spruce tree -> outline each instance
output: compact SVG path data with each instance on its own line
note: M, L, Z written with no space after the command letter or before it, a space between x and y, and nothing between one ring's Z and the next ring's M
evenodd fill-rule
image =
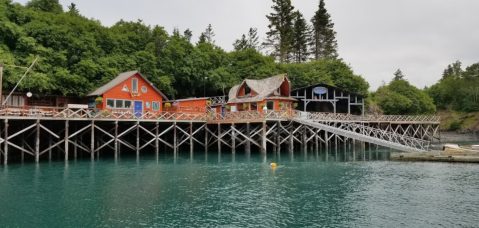
M394 76L393 81L404 80L405 80L405 74L404 76L402 72L399 68L394 74Z
M245 35L243 34L241 39L237 39L233 44L234 48L235 51L239 51L248 49L248 40L247 40Z
M283 63L290 62L291 54L291 50L293 38L293 30L294 8L291 3L291 0L272 0L274 4L271 8L275 11L266 16L271 24L268 25L269 31L266 33L267 37L264 43L265 46L269 47L272 51L271 55L276 57L279 62Z
M36 10L53 13L58 14L63 13L63 8L60 4L58 0L30 0L26 5L27 8L32 8Z
M237 52L239 50L254 49L260 52L262 49L262 45L258 42L259 38L257 35L257 29L255 28L250 28L248 32L248 36L247 38L245 34L242 35L241 39L237 39L233 44L234 48Z
M191 39L193 35L191 30L188 29L184 31L184 36L190 43L191 41Z
M199 35L199 41L198 39L197 45L202 43L206 43L207 41L207 39L205 33L201 33L200 37Z
M308 49L310 41L310 30L308 25L302 14L298 11L297 10L296 15L296 16L294 20L294 38L292 48L294 58L294 62L298 62L299 63L307 61L307 60L309 56Z
M209 26L207 28L204 33L206 40L207 43L214 44L215 42L215 40L213 39L215 35L214 30L213 32L212 26L210 23Z
M322 59L335 59L338 57L337 50L338 47L336 39L336 33L333 28L334 26L330 18L330 14L326 11L324 0L320 0L319 7L312 19L311 18L312 26L313 39L312 48L312 52L315 60Z

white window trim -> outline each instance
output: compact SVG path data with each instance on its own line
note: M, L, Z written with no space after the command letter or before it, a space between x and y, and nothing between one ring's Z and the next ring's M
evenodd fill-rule
M138 79L136 78L132 78L132 90L131 88L132 93L138 93ZM133 82L136 81L136 87L135 87Z
M125 109L125 110L134 108L134 101L125 99L117 99L107 98L106 101L107 107L105 108L110 109ZM120 100L122 101L122 104L123 108L117 108L116 105L116 101L117 101ZM130 108L126 108L125 105L125 101L130 101L131 103ZM111 100L113 101L113 107L108 107L108 101Z
M151 106L152 111L160 111L161 107L160 102L158 101L152 101ZM153 106L154 108L153 103L158 103L158 109L154 109Z

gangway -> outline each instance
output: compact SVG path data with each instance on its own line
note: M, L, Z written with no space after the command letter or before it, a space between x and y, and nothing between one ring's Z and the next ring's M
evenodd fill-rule
M382 146L404 151L424 152L428 150L430 142L425 140L419 139L412 137L406 136L391 132L358 124L349 122L343 122L341 128L320 123L312 120L299 117L293 117L292 120L298 123L329 132L338 135Z

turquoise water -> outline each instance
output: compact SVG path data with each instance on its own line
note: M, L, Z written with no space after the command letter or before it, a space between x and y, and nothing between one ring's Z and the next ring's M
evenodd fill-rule
M350 154L338 158L312 153L299 153L264 157L259 154L246 155L240 152L235 155L198 152L191 158L189 153L182 153L176 158L171 155L143 155L139 158L134 157L102 158L93 161L87 160L15 164L0 167L0 227L458 227L476 227L479 222L479 165L471 164L427 163L404 163L387 161L388 153ZM269 167L270 162L277 162L279 167L274 169Z

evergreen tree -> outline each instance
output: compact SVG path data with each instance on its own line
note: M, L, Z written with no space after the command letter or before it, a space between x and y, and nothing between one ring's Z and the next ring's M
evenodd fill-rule
M206 40L204 40L208 43L213 44L215 43L215 40L213 39L215 35L214 30L213 32L212 26L210 23L209 26L207 28L204 33L205 37Z
M333 28L334 26L330 18L330 14L326 11L324 0L320 0L319 7L315 14L311 20L313 26L312 27L313 35L312 52L314 56L314 59L335 59L338 57L337 50L338 47L336 39L336 33Z
M259 38L257 34L257 28L250 28L248 34L247 47L253 49L258 50L256 51L261 51L263 47L262 46L259 42Z
M184 36L190 43L191 41L191 39L193 35L191 30L188 29L184 31Z
M453 75L458 76L456 77L461 77L463 71L461 67L462 64L459 60L454 63L448 65L447 67L443 72L442 78L439 80L441 81Z
M291 51L293 36L293 30L294 8L291 3L291 0L273 0L274 5L271 8L275 11L266 16L271 24L268 25L269 31L266 33L267 37L264 45L272 49L272 56L276 57L281 63L290 62L291 55Z
M405 74L404 76L402 72L399 68L394 74L394 76L393 81L404 80L405 80Z
M235 51L239 51L248 49L248 40L246 38L245 34L243 34L241 39L237 39L233 44L234 48Z
M254 49L258 51L261 51L262 49L262 45L258 42L259 38L257 35L257 29L255 28L250 28L248 33L248 37L247 39L245 34L242 35L241 39L237 39L233 45L235 50L237 51L239 50Z
M201 33L200 37L199 35L199 41L198 39L197 45L202 43L206 43L207 42L207 38L205 34L206 33Z
M32 0L26 4L27 9L28 8L32 8L36 10L58 14L63 13L63 7L60 5L58 0Z
M79 15L79 10L77 8L75 3L71 3L68 7L69 11L67 12L73 15Z
M294 20L294 38L292 48L294 58L294 62L298 62L299 63L307 61L309 55L308 50L309 45L310 41L310 30L308 25L302 14L298 11L297 10L296 15L296 16Z

